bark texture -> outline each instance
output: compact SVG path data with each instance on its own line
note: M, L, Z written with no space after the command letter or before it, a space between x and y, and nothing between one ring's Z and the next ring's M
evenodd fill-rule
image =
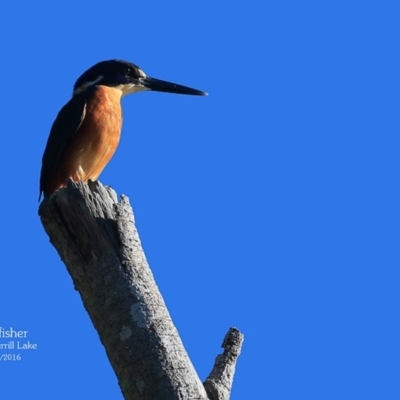
M176 329L173 324L146 260L134 222L134 216L127 197L122 196L119 203L114 191L103 186L98 182L91 182L87 185L79 182L69 182L67 188L58 191L40 204L39 213L44 227L72 277L75 288L79 291L84 305L100 337L119 382L125 400L194 400L198 399L229 400L236 360L239 354L243 336L234 328L228 332L223 345L225 352L218 357L212 372L203 386L186 352ZM232 347L234 341L237 345Z

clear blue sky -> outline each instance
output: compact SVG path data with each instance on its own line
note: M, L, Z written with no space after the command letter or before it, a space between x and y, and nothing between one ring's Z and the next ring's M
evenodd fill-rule
M0 5L2 48L1 78L2 150L2 261L0 303L0 326L29 331L28 337L39 349L24 352L21 362L0 362L1 398L8 400L122 400L122 396L104 350L62 262L46 236L37 215L38 183L42 154L52 122L61 106L70 98L74 81L83 71L100 60L119 58L135 62L149 75L210 92L207 98L143 92L123 99L124 119L121 145L100 180L130 198L135 212L138 228L151 268L188 352L202 380L208 375L227 329L234 325L246 335L235 378L231 400L396 400L400 398L399 249L400 238L399 141L399 2L390 1L284 1L190 2L74 1L62 2L10 2Z

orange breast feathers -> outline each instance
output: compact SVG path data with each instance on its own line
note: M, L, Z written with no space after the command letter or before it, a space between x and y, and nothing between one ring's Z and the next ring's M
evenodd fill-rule
M54 172L54 179L52 179L52 191L65 186L68 178L77 181L82 181L86 183L89 179L93 181L97 179L113 155L119 143L122 124L121 95L121 91L105 86L97 86L87 99L86 104L86 113L81 125L68 145L59 161L59 166Z
M121 94L118 90L104 86L99 86L87 102L86 113L85 117L77 133L73 142L65 157L64 168L68 169L70 178L74 180L80 180L85 182L89 179L96 180L113 155L119 143L122 124L122 114L120 102L121 98Z

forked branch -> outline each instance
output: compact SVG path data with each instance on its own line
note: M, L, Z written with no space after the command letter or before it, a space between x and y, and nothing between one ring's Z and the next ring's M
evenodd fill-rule
M67 188L58 191L40 205L39 212L44 228L65 264L104 346L111 364L117 376L125 400L206 400L229 400L235 366L244 336L232 327L224 341L224 353L218 356L212 372L203 385L190 361L156 284L144 254L134 222L134 216L127 197L122 196L119 203L115 192L97 182L91 182L87 185L70 181Z

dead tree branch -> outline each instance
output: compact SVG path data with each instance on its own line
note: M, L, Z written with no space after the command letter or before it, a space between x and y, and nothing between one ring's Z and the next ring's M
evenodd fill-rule
M111 364L117 376L125 400L194 400L199 399L229 400L236 360L239 355L243 337L237 329L230 329L224 341L224 353L218 357L212 372L203 386L185 350L149 268L134 222L134 216L127 197L122 196L119 203L114 191L104 187L98 182L86 184L69 182L67 188L58 191L40 205L39 212L43 226L66 266L76 288L105 348Z

